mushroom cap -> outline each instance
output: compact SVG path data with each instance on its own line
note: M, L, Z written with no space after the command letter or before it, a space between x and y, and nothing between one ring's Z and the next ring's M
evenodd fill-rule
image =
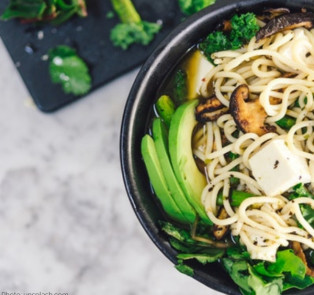
M257 32L256 37L256 41L260 40L273 35L273 34L287 30L294 29L300 27L304 27L309 29L313 28L314 24L314 13L310 12L303 12L305 13L299 12L301 13L289 13L281 15L272 19L263 27Z
M249 89L246 84L242 84L237 87L233 92L230 99L230 112L238 127L242 132L247 133L254 133L260 136L266 134L266 133L275 131L275 127L273 126L266 125L265 122L267 115L263 107L260 103L259 99L249 100Z

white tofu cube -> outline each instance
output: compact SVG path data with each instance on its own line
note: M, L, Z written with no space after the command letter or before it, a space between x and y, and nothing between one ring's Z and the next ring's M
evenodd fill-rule
M296 155L288 148L283 139L275 139L263 147L257 153L253 155L249 161L250 167L251 165L252 174L267 196L273 196L281 194L298 183L307 183L311 182L311 176L309 168L305 159Z
M187 64L186 68L188 77L187 84L187 95L189 99L197 98L200 93L200 89L204 79L210 70L214 67L212 63L208 61L206 57L198 50L197 50L193 52L193 53Z

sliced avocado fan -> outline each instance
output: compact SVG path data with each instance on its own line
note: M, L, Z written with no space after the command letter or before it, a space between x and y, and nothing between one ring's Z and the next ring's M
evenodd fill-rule
M156 150L155 144L153 140L150 135L146 135L142 138L141 147L141 151L144 162L145 163L149 178L155 193L161 204L166 214L172 219L182 223L190 223L183 214L173 199L162 171L161 167Z
M195 108L198 103L198 100L193 100L185 103L178 107L173 116L170 124L169 137L169 149L171 162L177 179L189 202L194 208L199 215L201 221L207 224L212 224L206 213L203 205L201 199L202 192L207 184L205 176L200 172L194 160L192 148L192 135L197 122L195 118Z
M168 133L166 128L160 118L156 118L153 122L153 136L156 148L157 155L160 162L161 168L172 197L174 201L190 224L193 224L196 218L196 213L194 209L188 201L182 189L179 184L172 168L169 156L168 149Z

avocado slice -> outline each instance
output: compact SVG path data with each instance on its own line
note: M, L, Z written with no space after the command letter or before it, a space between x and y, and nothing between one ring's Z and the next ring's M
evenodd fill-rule
M194 160L191 143L193 131L197 123L195 116L195 108L198 103L198 100L192 100L181 105L174 114L171 121L169 133L169 149L171 162L177 179L185 194L188 198L189 203L193 206L203 222L207 224L212 224L206 213L203 205L201 199L202 192L207 184L205 176L200 172Z
M172 167L171 164L168 151L168 140L166 127L163 123L160 118L156 118L153 122L152 130L153 132L153 136L156 148L157 155L160 162L161 169L174 201L177 205L189 223L193 224L196 218L196 213L194 209L187 200L186 197L177 180Z
M172 198L169 190L159 162L156 150L154 141L149 135L145 135L142 139L141 146L141 151L144 162L145 163L149 178L155 193L157 197L160 201L163 208L167 215L173 219L182 223L188 223L187 219L186 219L177 205Z

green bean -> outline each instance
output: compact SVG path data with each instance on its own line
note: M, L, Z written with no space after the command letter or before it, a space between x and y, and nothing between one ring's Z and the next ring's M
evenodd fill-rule
M241 191L233 190L230 195L229 198L231 199L229 199L231 206L236 207L240 206L241 203L246 199L253 196L253 194L251 193ZM218 195L217 200L217 205L223 205L223 200L224 198L221 191Z
M173 102L170 97L166 95L163 95L157 100L156 105L156 109L158 114L165 123L167 126L169 128L172 117L175 111L175 106Z
M296 121L296 119L288 116L286 116L281 119L277 121L276 122L277 125L282 128L288 130L293 126L295 125Z

